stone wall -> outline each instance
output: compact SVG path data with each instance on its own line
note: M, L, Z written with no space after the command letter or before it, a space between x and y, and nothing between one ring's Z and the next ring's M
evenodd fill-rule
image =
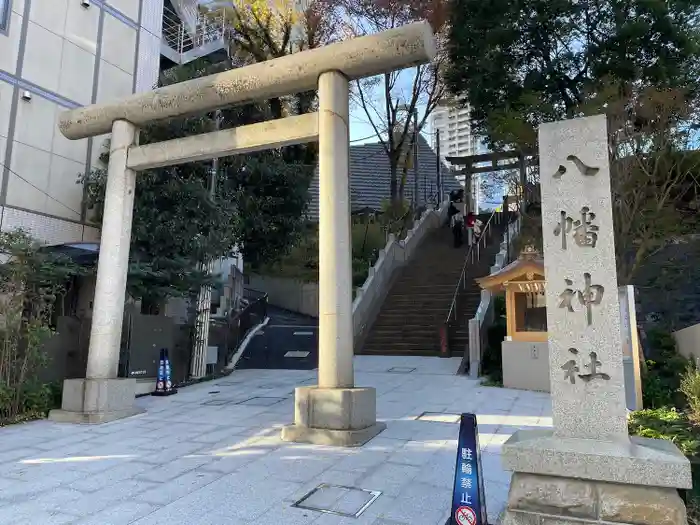
M645 329L656 328L672 331L680 330L696 324L700 323L700 236L691 236L677 241L667 246L647 259L633 278L633 283L637 289L638 319Z

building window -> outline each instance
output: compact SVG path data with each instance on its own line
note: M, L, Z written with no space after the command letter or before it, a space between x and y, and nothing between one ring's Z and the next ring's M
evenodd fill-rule
M0 0L0 31L5 31L8 29L11 7L11 0Z

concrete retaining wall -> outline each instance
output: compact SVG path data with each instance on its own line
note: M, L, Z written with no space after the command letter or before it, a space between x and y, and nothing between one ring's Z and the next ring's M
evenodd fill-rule
M678 352L682 355L700 364L700 324L696 324L675 332L673 334L676 341Z
M248 283L245 287L264 292L268 294L268 304L275 306L291 311L318 318L319 312L318 283L308 282L285 278L280 278L250 274Z

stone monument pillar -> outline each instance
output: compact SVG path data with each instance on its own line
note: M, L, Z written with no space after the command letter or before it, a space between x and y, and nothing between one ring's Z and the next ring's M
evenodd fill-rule
M385 425L376 421L376 392L374 388L355 388L353 368L354 347L353 342L351 243L349 172L349 81L341 72L331 71L320 76L319 81L319 348L319 386L295 388L295 424L283 428L282 440L328 445L360 446L383 430Z
M135 126L125 120L116 120L113 124L110 145L110 152L98 264L86 375L86 379L69 379L64 381L62 409L50 411L50 419L57 421L95 423L101 423L133 415L142 411L134 407L135 379L117 379L127 276L136 179L136 172L127 168L128 149L137 141L138 132Z
M619 303L616 274L606 117L602 115L540 125L539 142L543 237L545 264L551 393L554 424L554 431L518 431L506 442L503 449L503 467L513 472L507 508L501 525L581 525L586 524L687 525L685 507L676 489L692 487L689 462L671 442L628 436Z

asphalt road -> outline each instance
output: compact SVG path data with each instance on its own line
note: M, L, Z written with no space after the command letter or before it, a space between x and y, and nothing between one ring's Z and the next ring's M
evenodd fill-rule
M237 365L238 369L287 369L312 370L318 367L318 320L314 318L269 306L268 309L269 323L254 336L248 345Z

